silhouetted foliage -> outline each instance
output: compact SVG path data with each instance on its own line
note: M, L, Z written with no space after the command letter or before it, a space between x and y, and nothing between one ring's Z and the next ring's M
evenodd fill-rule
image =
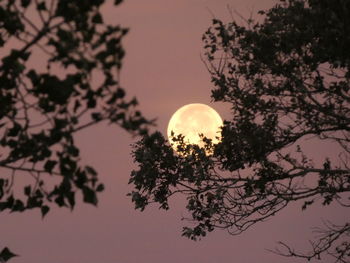
M97 205L97 193L104 189L94 168L80 164L79 148L74 144L74 133L104 121L110 124L116 124L134 135L145 133L149 123L135 107L138 103L135 98L127 99L125 91L118 82L118 76L124 55L124 51L121 41L128 30L117 25L108 25L104 23L100 9L105 0L81 0L77 1L63 0L9 0L0 2L0 45L1 49L0 80L0 211L22 212L28 209L39 208L44 217L49 211L52 203L74 209L76 193L81 192L85 202ZM14 182L17 176L28 182L28 177L34 179L20 190ZM5 251L2 257L6 262L9 254ZM121 1L116 0L113 5L118 5Z
M242 26L236 21L225 23L218 19L213 19L213 24L203 36L206 58L205 63L211 75L214 86L212 99L230 104L233 118L225 121L222 130L222 142L214 146L207 139L207 147L213 148L213 154L208 156L202 148L184 144L177 149L183 153L177 155L159 132L145 137L134 146L133 156L139 168L132 172L130 182L135 188L130 195L137 208L142 210L150 203L159 203L161 208L169 209L168 199L177 192L187 197L188 219L196 225L183 228L183 235L195 240L216 229L226 229L232 234L239 234L255 224L271 217L294 202L299 201L303 210L314 204L330 205L336 203L344 207L344 214L348 214L350 185L350 145L350 96L349 91L350 69L350 2L345 0L324 1L320 0L285 0L268 10L259 12L262 17L262 23L247 18ZM296 252L284 243L277 253L282 255L309 259L318 258L325 253L333 256L336 262L350 262L350 222L340 225L328 222L325 229L319 231L318 239L312 243L312 252L304 254ZM326 148L324 163L313 162L313 156L306 153L302 146L306 138L337 144L339 148L338 159L328 158Z
M10 251L6 246L0 253L0 262L6 262L10 259L17 256L18 255L16 255Z

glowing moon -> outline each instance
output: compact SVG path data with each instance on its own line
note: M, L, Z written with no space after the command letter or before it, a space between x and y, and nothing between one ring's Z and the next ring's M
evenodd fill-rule
M175 137L181 133L184 137L184 142L190 144L195 144L203 147L203 143L199 135L202 134L206 137L211 139L214 144L218 143L220 139L220 127L224 124L219 114L213 109L207 105L203 104L195 103L197 104L189 104L182 107L177 110L172 116L169 122L167 130L167 134L170 142L172 146L175 151L177 150L177 144L173 141L172 131Z

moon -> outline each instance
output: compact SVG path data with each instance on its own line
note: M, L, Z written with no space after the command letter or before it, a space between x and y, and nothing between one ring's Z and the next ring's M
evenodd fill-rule
M183 106L176 111L172 116L169 122L167 129L167 133L169 141L176 152L177 150L178 143L174 142L172 132L175 137L180 134L184 136L184 142L187 144L196 144L203 148L204 144L200 136L201 133L206 137L211 139L214 144L217 144L220 140L220 127L224 124L219 114L212 108L205 104L195 103Z

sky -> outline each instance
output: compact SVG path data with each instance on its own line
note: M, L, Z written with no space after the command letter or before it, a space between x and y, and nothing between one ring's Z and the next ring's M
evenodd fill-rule
M225 231L216 230L198 243L181 237L181 228L187 224L180 219L186 214L185 203L181 196L171 199L169 211L160 211L157 206L150 206L143 212L135 211L130 199L126 195L132 188L128 183L131 170L136 167L132 160L130 146L136 139L118 127L102 124L83 131L77 135L76 141L81 150L83 163L91 165L95 167L106 187L105 191L100 194L98 208L79 202L73 211L66 209L53 209L42 221L40 211L27 211L22 214L0 214L0 246L7 246L21 257L11 259L10 263L74 263L78 262L91 263L237 263L279 263L304 262L293 259L281 257L267 251L276 247L276 241L285 241L297 248L308 249L308 239L312 238L311 227L321 225L323 220L341 220L346 216L336 207L313 207L301 213L301 204L291 206L269 220L257 225L239 236L231 236ZM208 104L218 111L223 118L230 118L229 105L211 103L210 92L211 88L210 77L199 55L203 53L201 36L210 25L213 15L227 21L229 17L228 5L247 18L251 12L272 7L276 0L146 0L126 0L117 8L107 5L102 9L107 23L118 24L131 28L123 44L127 52L121 74L121 83L130 96L134 95L139 99L141 112L150 118L157 118L157 129L166 134L167 124L172 114L180 107L189 103L203 103ZM309 150L319 152L318 145L310 145Z

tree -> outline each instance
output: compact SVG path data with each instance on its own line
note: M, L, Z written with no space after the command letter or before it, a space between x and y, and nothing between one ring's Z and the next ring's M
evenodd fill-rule
M344 214L349 206L350 180L349 154L350 150L350 96L349 91L350 71L350 53L346 51L350 45L350 2L345 0L324 1L320 0L283 0L268 11L260 11L262 23L248 18L242 26L236 21L225 23L218 19L213 19L213 25L205 33L203 37L206 58L205 62L211 76L213 85L212 100L228 103L232 110L232 119L225 121L221 131L222 141L214 146L209 139L203 138L213 155L206 155L205 150L195 145L186 145L181 135L175 137L181 144L178 150L182 153L176 155L159 131L146 136L134 145L133 156L138 166L131 174L130 182L135 188L130 194L136 208L143 210L151 203L159 203L161 209L169 209L168 199L178 193L187 197L187 210L194 227L184 227L183 235L192 239L197 239L216 229L226 229L232 234L239 234L265 219L273 216L295 202L300 203L303 210L316 203L326 206L337 203L343 206ZM334 257L335 262L350 262L350 221L340 225L328 222L312 245L312 251L305 253L298 252L284 243L278 253L286 256L316 259L327 254ZM312 162L313 156L305 153L302 142L311 137L320 141L339 145L338 159L326 158L323 163Z
M125 52L121 42L128 30L118 25L108 25L104 23L100 9L105 0L84 0L79 1L61 0L9 0L0 2L0 45L1 49L0 76L0 166L1 170L0 183L0 211L20 212L36 208L40 209L43 217L48 213L52 204L73 209L75 205L75 197L78 192L82 193L84 202L97 205L97 193L103 191L104 185L99 182L97 173L91 166L84 166L80 163L79 150L74 141L74 135L79 131L102 122L118 125L135 135L145 134L151 121L145 119L136 107L138 103L136 98L127 99L125 91L120 85L118 78ZM14 182L17 176L33 179L22 189L18 188ZM0 262L5 261L15 255L6 248L0 253ZM115 0L114 5L120 4L122 0Z

